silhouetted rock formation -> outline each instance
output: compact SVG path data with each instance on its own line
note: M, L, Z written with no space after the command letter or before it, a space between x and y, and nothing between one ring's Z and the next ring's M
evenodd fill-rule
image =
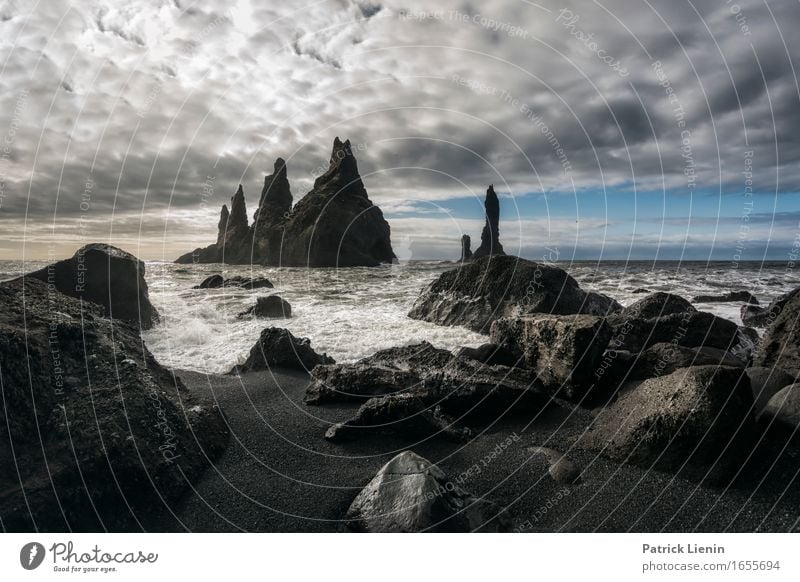
M503 248L499 241L499 200L491 184L487 190L485 202L486 221L481 236L481 243L472 256L473 259L478 259L486 256L495 255L505 255Z
M116 247L101 243L87 244L77 251L71 258L62 260L24 276L38 279L52 286L61 293L103 306L108 316L136 324L142 329L149 329L160 320L158 312L149 300L148 287L144 278L145 266L137 257Z
M101 305L62 294L47 283L29 276L0 284L0 374L3 390L0 406L0 506L4 531L91 531L141 528L136 516L140 511L175 501L227 445L228 430L218 408L193 396L174 373L160 365L142 342L137 321L130 323L119 318L112 298L113 320ZM87 282L87 291L107 293L107 281Z
M329 169L315 181L313 189L292 208L292 200L285 161L279 158L275 163L274 173L266 177L258 209L254 215L254 223L248 227L243 191L241 186L232 200L230 213L223 205L219 226L220 232L214 245L185 254L177 259L178 263L198 263L261 264L273 266L306 266L319 267L374 266L396 260L390 241L390 229L380 209L371 203L359 174L357 164L349 141L342 142L337 137L334 141Z
M471 239L469 235L463 234L461 240L461 244L462 248L460 262L465 262L471 260L473 255L471 249Z

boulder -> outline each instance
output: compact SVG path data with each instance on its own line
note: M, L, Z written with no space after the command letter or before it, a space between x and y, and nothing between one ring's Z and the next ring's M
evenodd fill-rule
M768 320L769 309L751 304L743 304L740 309L740 316L744 325L752 327L766 327Z
M753 400L747 376L742 369L714 366L695 366L680 369L669 375L626 385L615 402L600 411L590 429L580 439L580 446L599 451L610 458L644 467L680 473L692 478L715 480L730 475L730 470L741 466L742 450L751 444L754 436L754 425L752 413Z
M253 317L260 318L291 318L291 305L286 301L277 295L271 295L264 297L258 297L255 305L252 306L238 315L239 318Z
M647 319L666 316L676 314L693 313L697 311L690 302L680 296L664 292L655 292L637 301L626 307L621 311L620 315L627 318L642 318Z
M439 407L428 407L418 396L408 393L368 399L359 409L354 417L344 422L332 425L325 434L325 438L332 441L341 441L378 434L397 434L414 439L425 439L433 436L437 436L456 441L467 441L471 435L470 429L455 429L453 419L442 413Z
M646 288L637 288L631 292L634 294L649 294L650 292L650 290Z
M459 532L486 531L508 531L510 524L508 518L499 506L489 501L474 497L448 478L446 474L434 464L410 451L404 451L385 464L365 488L360 492L351 505L346 516L349 528L356 531L374 533Z
M218 407L194 397L174 374L157 363L140 338L138 325L106 317L103 307L64 295L37 279L28 277L0 284L0 369L3 397L0 401L0 513L5 531L91 531L139 528L136 515L152 505L175 502L227 445L228 431Z
M149 329L160 320L159 314L155 307L150 303L144 263L131 254L111 245L99 243L93 243L80 248L71 258L59 261L42 269L23 276L23 278L39 279L61 293L103 306L107 315L113 318L136 324L142 329Z
M247 358L243 364L235 366L230 373L242 373L268 369L275 367L311 371L315 366L333 364L334 360L325 354L318 354L312 349L310 340L306 338L297 338L286 329L273 327L262 329L259 339L251 349Z
M454 356L445 350L440 350L423 341L420 345L384 350L355 363L319 367L313 370L311 382L306 392L306 404L316 404L340 401L364 401L374 397L408 393L420 398L427 406L439 405L444 413L460 417L464 415L496 417L510 411L539 411L551 401L543 386L533 380L528 370L497 365L487 365L472 359Z
M462 325L480 333L488 333L492 322L502 317L531 315L536 313L569 314L587 313L601 315L617 311L622 307L614 300L598 294L588 295L569 274L555 266L537 263L510 256L488 256L445 272L429 285L415 302L408 315L412 318L444 325Z
M695 310L673 313L658 317L639 317L627 307L623 313L610 316L607 320L612 329L611 349L626 350L636 354L657 343L669 343L686 347L711 347L726 350L736 349L742 340L739 327L735 323L706 312L699 312Z
M783 441L785 440L794 444L800 443L800 384L795 383L784 387L772 396L758 417L759 422L770 437L776 437Z
M561 484L573 484L579 482L581 477L581 469L565 455L553 449L545 447L532 447L527 450L533 455L539 455L544 457L548 464L548 472L555 482Z
M205 279L198 285L193 288L198 289L205 289L218 288L224 286L224 279L222 275L218 274L213 274Z
M758 414L765 408L767 404L774 395L783 388L795 382L795 377L780 369L754 366L747 368L746 372L750 380L750 383L755 403L755 413Z
M537 379L550 388L553 393L565 396L571 400L581 401L594 383L595 375L611 336L611 329L604 318L591 315L538 315L529 317L497 319L492 325L490 337L492 341L516 356L529 368L535 372Z
M749 304L758 305L759 303L757 298L748 291L731 291L724 294L714 295L700 295L693 297L691 301L694 303L709 303L732 302L742 302Z
M775 301L769 306L767 315L768 327L760 343L752 364L757 366L781 368L794 375L800 372L800 287L786 296Z
M681 368L709 365L716 366L726 366L742 368L746 367L746 362L736 358L729 351L708 347L687 347L670 343L658 343L649 347L632 360L628 380L644 379L668 375Z
M487 190L484 204L485 212L485 224L481 234L481 244L472 255L474 259L477 259L493 255L506 255L499 240L499 219L500 213L499 200L491 184Z
M476 348L463 347L458 350L456 354L459 357L469 358L488 365L499 365L513 367L520 363L520 358L500 345L492 343L485 343Z
M192 287L195 289L221 288L221 287L230 288L254 289L263 288L273 288L271 281L265 277L250 277L238 275L225 279L222 275L216 274L208 277L199 285Z

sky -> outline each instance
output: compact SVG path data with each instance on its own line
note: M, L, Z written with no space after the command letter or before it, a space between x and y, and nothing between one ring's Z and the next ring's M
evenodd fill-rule
M167 260L215 240L220 208L242 183L251 218L264 180L278 156L286 159L294 201L306 194L326 166L334 136L351 140L368 194L389 220L395 252L401 259L456 259L462 233L470 234L477 247L483 222L483 195L491 183L501 199L500 237L506 252L534 259L591 259L794 260L800 248L800 89L798 75L800 4L793 1L664 0L420 2L413 0L340 0L285 2L246 0L0 0L0 259L61 259L88 242L107 241L148 260Z

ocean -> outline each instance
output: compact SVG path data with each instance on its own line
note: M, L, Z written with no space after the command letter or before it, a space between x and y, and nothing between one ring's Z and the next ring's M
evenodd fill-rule
M463 328L439 326L405 317L421 289L441 273L456 266L453 262L419 261L372 268L317 269L208 265L181 265L165 262L146 262L146 274L151 300L162 316L161 323L143 334L146 345L163 365L208 373L223 373L244 360L263 328L272 325L289 329L295 335L310 338L314 349L332 356L339 362L353 361L389 347L427 341L442 349L481 345L487 338ZM668 291L690 299L697 294L719 294L734 290L749 290L764 304L800 285L800 274L781 262L725 263L704 262L650 261L559 262L585 289L605 293L626 305L644 296L634 290ZM276 293L291 303L293 318L285 320L238 320L237 315L255 302L255 296ZM266 276L274 283L275 289L191 289L209 275L220 272L226 275ZM0 280L45 266L45 261L0 261ZM739 313L740 303L697 303L696 307L741 324Z

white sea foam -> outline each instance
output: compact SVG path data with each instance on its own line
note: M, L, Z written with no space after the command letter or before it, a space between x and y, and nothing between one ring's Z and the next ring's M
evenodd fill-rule
M487 338L460 327L444 327L409 319L406 314L423 287L454 264L422 262L368 269L284 269L211 265L181 265L159 262L147 263L147 277L151 299L162 315L162 323L143 334L147 345L161 363L178 368L217 373L228 371L235 364L242 362L264 327L271 325L288 328L295 335L310 338L315 350L328 353L338 361L352 361L369 355L380 349L427 340L438 347L453 349L459 346L478 346ZM645 295L632 293L638 288L675 293L688 299L699 294L718 294L744 289L756 295L763 305L800 285L800 274L786 269L786 263L740 263L739 269L732 269L730 263L620 262L558 264L570 272L584 288L605 293L627 305ZM237 320L236 315L254 303L256 296L278 293L292 304L293 318L286 320ZM238 289L197 290L192 288L211 273L223 272L226 276L241 275L267 276L275 285L275 289L242 290ZM697 303L696 307L741 324L739 313L741 303ZM45 262L0 262L0 280L45 266Z

